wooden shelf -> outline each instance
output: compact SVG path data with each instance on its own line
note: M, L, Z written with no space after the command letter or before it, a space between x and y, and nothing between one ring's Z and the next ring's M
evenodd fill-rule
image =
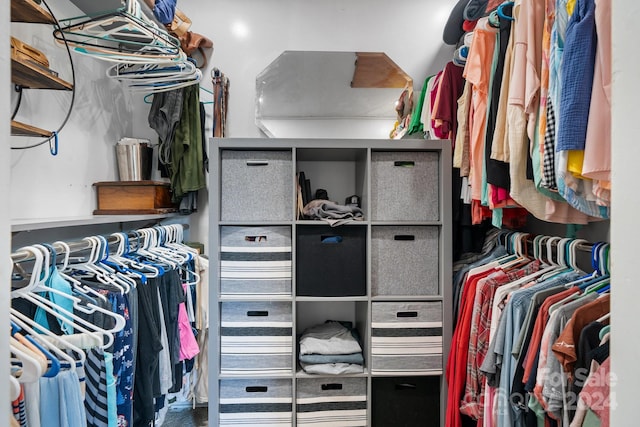
M352 88L399 88L410 87L413 83L411 78L384 53L372 52L356 52L356 62L355 69L351 85Z
M12 70L12 82L25 88L36 89L72 90L73 90L73 85L48 72L39 66L23 61L13 59L11 60Z
M46 137L48 138L52 136L52 132L29 125L12 120L11 123L11 134L15 136L21 136L42 137Z
M56 22L51 15L43 8L39 6L32 0L11 0L11 21L14 22L38 23L53 24Z

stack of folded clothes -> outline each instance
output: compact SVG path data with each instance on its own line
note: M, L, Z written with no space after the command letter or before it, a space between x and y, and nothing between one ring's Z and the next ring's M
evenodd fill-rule
M316 325L305 330L299 340L299 361L302 368L306 373L315 374L347 374L363 372L364 359L357 330L353 328L350 322L329 321L322 324Z

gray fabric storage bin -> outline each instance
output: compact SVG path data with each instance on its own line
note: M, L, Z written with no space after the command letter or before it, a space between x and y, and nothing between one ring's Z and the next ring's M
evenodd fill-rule
M302 378L297 380L296 405L296 426L334 425L367 426L367 379L356 377L330 377L326 378Z
M291 302L221 302L220 342L220 370L222 374L243 375L254 375L258 374L269 375L292 374L293 341L292 306Z
M432 302L372 302L371 361L371 374L391 375L396 374L420 374L441 375L443 363L442 358L442 301Z
M281 426L289 426L293 424L292 409L293 398L292 393L292 381L285 379L220 379L219 398L219 426L255 425L266 426L272 425Z
M439 227L421 226L373 226L371 244L372 258L371 279L373 296L404 296L439 295Z
M220 230L220 295L225 296L254 295L291 296L292 277L291 226L258 227L222 226Z
M223 150L221 154L221 220L226 221L284 221L293 219L293 174L292 155L291 151L257 151Z
M371 170L371 212L372 220L383 221L434 221L439 220L439 154L435 152L386 152L374 151L370 154L372 159Z

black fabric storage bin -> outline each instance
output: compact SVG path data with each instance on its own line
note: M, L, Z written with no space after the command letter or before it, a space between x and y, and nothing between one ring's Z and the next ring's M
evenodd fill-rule
M418 426L431 427L440 427L440 377L373 377L372 382L372 427L414 427Z
M296 266L297 296L335 297L346 296L366 296L366 228L362 226L345 226L333 228L326 226L299 226L297 232L297 257Z

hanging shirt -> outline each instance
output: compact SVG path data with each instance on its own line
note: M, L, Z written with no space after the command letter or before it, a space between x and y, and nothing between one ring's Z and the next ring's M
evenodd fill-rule
M579 150L584 150L592 89L597 38L595 28L595 0L577 0L576 8L569 21L567 29L562 64L561 76L562 80L558 119L559 124L556 151Z
M512 66L511 80L507 110L507 135L510 151L510 173L511 185L510 194L514 201L526 209L535 217L545 221L561 223L587 224L587 216L576 210L563 201L552 200L538 191L534 182L528 179L526 171L529 152L529 141L527 133L527 114L525 110L526 69L527 65L525 45L520 46L518 50L514 50L518 43L522 44L521 37L517 35L523 31L527 31L526 20L520 17L520 0L517 0L514 6L515 25L511 32L514 39L514 49Z
M541 77L539 122L537 131L539 140L542 160L541 164L542 170L542 176L540 185L545 188L554 190L556 188L554 156L555 150L555 114L549 90L551 75L551 70L550 66L552 53L552 35L555 18L555 0L545 0L545 16L543 28Z
M496 46L494 58L495 62L495 66L492 73L492 80L490 89L491 93L487 115L485 143L485 164L486 168L487 182L503 189L510 189L509 164L502 160L497 160L492 157L494 136L496 131L501 94L503 89L503 74L504 76L506 54L510 39L512 21L505 19L500 19L499 24L499 31L497 34L498 42ZM506 5L503 9L506 15L511 16L512 12L512 7ZM498 147L495 151L501 151L502 147Z
M595 0L595 21L597 37L594 72L594 76L585 145L584 162L582 166L582 175L588 178L604 181L611 181L611 175L611 70L612 66L611 47L611 0Z
M457 102L462 94L464 88L465 82L463 75L464 68L450 61L445 65L439 86L439 101L435 109L432 113L433 119L440 122L440 132L445 135L454 143L456 139L457 123Z
M115 399L117 418L117 425L131 425L132 421L132 406L134 379L134 373L133 364L134 360L133 345L133 331L130 313L128 296L118 293L110 292L108 296L111 306L112 311L123 316L125 320L125 325L122 330L115 334L113 348L113 373L115 380L114 385Z
M45 286L56 290L70 296L72 295L71 284L64 279L59 273L58 269L55 266L50 269L50 273L45 283ZM74 302L70 298L51 292L46 297L55 304L55 306L65 310L70 313L73 313ZM68 322L60 319L56 316L50 316L56 319L61 330L68 335L73 334L74 329L71 324L72 320L57 309L53 308L54 311L58 312L58 316L69 319ZM47 312L38 305L34 319L40 325L51 330L48 319Z
M199 353L199 348L190 323L187 312L186 307L184 302L179 304L178 320L180 339L180 355L179 359L180 361L192 359L194 357ZM186 293L188 290L187 285L182 285Z
M194 85L183 88L183 104L181 117L176 126L171 152L171 178L172 200L178 201L189 192L200 190L206 187L206 179L204 171L204 156L201 141L201 130L199 108L199 85Z
M474 419L481 419L483 415L482 411L484 400L484 382L479 369L483 362L487 352L489 344L488 335L493 314L491 310L494 295L497 288L515 280L525 277L539 270L540 262L535 260L522 268L506 272L500 271L482 280L478 284L473 304L473 312L470 326L471 330L466 371L466 382L464 395L460 407L460 411Z
M567 374L570 379L573 379L573 369L574 365L577 360L577 353L576 348L579 341L580 334L586 325L598 319L605 314L610 312L610 295L606 294L596 300L577 309L556 341L552 346L552 350L561 363L563 369Z
M453 168L460 168L460 177L466 177L469 173L469 119L471 99L471 84L466 80L462 95L458 98L457 117L458 128L456 132L456 136L453 155Z
M560 333L575 310L580 307L597 298L597 294L590 294L585 296L579 297L557 308L551 315L542 337L538 365L536 383L534 389L534 394L544 409L557 420L561 419L561 414L563 398L561 381L558 379L562 378L562 369L560 363L553 353L552 347Z
M502 364L501 363L500 388L501 392L498 396L498 412L501 425L510 426L515 421L517 425L524 425L523 421L514 410L509 396L516 368L515 361L511 355L511 349L515 338L519 335L529 303L534 294L538 291L559 286L577 279L580 275L572 271L535 284L532 286L515 291L510 295L509 300L502 315L506 318L504 340L496 343L496 353L501 356Z
M496 42L497 29L490 26L487 18L480 18L477 23L464 72L464 76L472 85L472 103L473 119L470 126L470 151L471 167L469 176L472 192L472 200L482 200L482 184L487 108L491 77L492 64Z
M470 272L464 286L462 300L464 303L461 309L459 319L451 341L451 347L447 362L445 374L448 384L448 401L453 403L446 406L446 420L445 425L452 427L460 427L462 424L462 420L458 405L452 402L459 402L463 395L466 377L467 350L470 337L470 324L473 299L468 295L475 295L477 283L483 278L488 276L495 271L490 264L480 269L480 272L473 274Z

